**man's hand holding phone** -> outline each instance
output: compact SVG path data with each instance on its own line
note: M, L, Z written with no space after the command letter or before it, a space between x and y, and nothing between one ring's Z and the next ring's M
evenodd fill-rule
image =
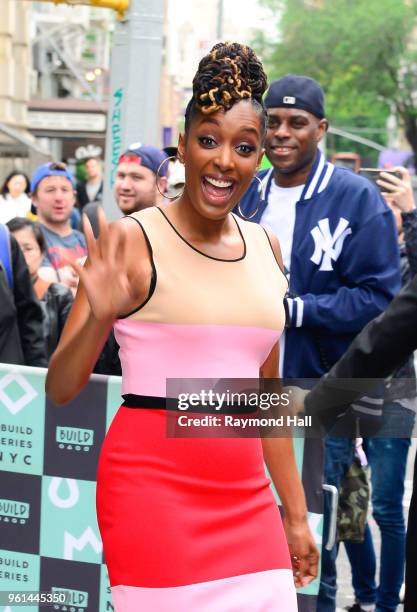
M395 205L401 212L405 213L410 212L415 209L415 205L411 177L409 171L403 167L396 167L392 169L398 174L381 171L379 177L375 182L381 187L381 192L384 198L390 206ZM401 178L397 176L399 174Z

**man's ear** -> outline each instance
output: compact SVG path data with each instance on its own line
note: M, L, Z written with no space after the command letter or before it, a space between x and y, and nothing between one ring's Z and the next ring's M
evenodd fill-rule
M184 163L185 149L185 136L182 132L181 134L180 132L178 140L177 155L178 160L182 163Z
M167 191L168 184L167 181L167 177L163 176L164 177L159 176L161 177L157 178L158 184L159 189L161 193L165 194Z
M317 141L318 142L320 142L327 131L329 126L328 120L324 118L320 120L318 124L319 137Z

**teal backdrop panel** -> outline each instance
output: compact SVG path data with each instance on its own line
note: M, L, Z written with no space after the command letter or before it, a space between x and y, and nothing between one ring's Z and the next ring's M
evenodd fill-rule
M57 477L48 477L44 476L42 480L41 516L40 533L40 555L74 561L82 561L101 564L102 560L102 545L97 523L95 505L95 482Z
M41 475L43 472L44 442L45 433L44 428L45 411L44 404L44 376L33 372L32 368L23 368L0 364L0 469L20 473Z

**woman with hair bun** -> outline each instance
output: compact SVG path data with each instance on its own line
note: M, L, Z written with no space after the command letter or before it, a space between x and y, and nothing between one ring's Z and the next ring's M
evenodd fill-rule
M185 166L185 186L182 195L169 204L140 211L108 226L100 211L100 239L95 241L90 230L86 230L89 254L86 267L73 266L81 279L75 303L58 347L51 360L46 392L57 405L71 400L85 384L112 324L120 347L124 401L112 423L101 450L97 480L97 513L116 612L168 610L178 612L274 611L291 612L297 610L295 586L304 586L317 575L318 553L308 527L305 498L295 463L291 439L248 437L198 437L167 437L167 424L179 414L166 409L166 379L254 379L277 376L278 340L284 326L283 297L287 287L278 242L258 225L246 222L231 213L255 176L262 157L267 116L261 99L268 83L261 64L251 48L235 43L219 43L201 60L193 82L193 95L186 109L185 130L179 139L178 158ZM265 474L264 459L284 506L284 526Z

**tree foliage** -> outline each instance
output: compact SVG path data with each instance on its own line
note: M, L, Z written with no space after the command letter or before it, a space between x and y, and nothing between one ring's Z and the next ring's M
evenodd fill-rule
M255 44L267 66L271 79L288 73L305 74L317 79L325 90L327 115L334 124L361 127L384 127L388 116L392 111L399 117L417 162L417 0L263 0L263 4L269 8L277 23L279 43L270 43L262 33L258 33Z

